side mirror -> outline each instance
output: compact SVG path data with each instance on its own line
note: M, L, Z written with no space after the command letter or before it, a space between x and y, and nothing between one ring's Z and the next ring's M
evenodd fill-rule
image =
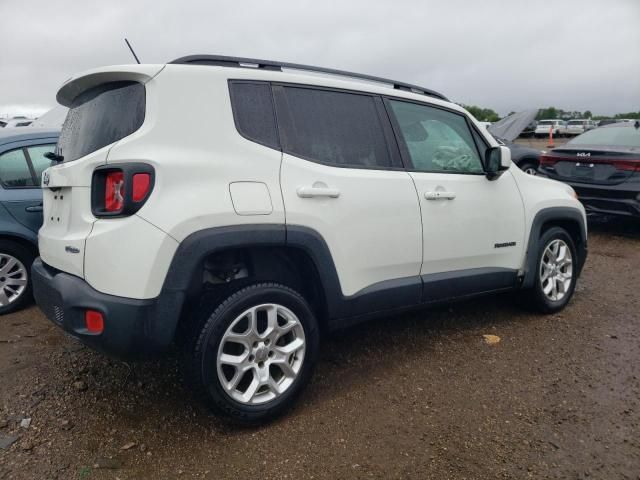
M489 180L493 180L497 178L511 166L511 150L506 146L498 146L487 149L485 157L485 169L486 175Z

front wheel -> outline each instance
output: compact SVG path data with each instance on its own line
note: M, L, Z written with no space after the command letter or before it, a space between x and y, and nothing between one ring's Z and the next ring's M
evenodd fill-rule
M237 422L247 424L259 424L273 419L290 407L309 381L316 361L319 339L319 331L314 314L305 299L292 289L275 283L264 283L249 286L238 290L221 303L204 301L200 313L201 320L196 322L191 341L186 344L185 367L186 379L213 410Z
M532 162L525 162L520 165L520 169L524 172L530 175L534 175L534 176L538 174L538 169L536 164Z
M534 307L543 313L552 313L562 310L569 302L574 292L577 278L577 256L575 246L571 236L561 227L552 227L543 234L540 240L536 264L536 278L534 287L528 293Z

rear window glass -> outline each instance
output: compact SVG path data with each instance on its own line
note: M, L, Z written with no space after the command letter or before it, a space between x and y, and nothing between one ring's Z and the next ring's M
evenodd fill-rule
M239 133L249 140L274 148L279 149L279 145L271 92L271 87L268 83L246 82L230 82L230 88L231 100L235 124Z
M65 162L75 160L123 138L136 131L143 124L145 113L145 86L136 82L122 81L101 84L84 92L74 99L66 118L59 139L57 153L63 156Z
M382 123L378 114L374 98L370 96L332 91L293 87L276 87L276 104L278 120L283 147L287 152L305 159L338 166L351 167L386 168L398 166L393 164L386 142Z
M598 128L590 130L566 143L569 145L586 145L595 146L600 145L609 146L632 147L640 147L640 128L636 129L632 125L628 127L614 127Z

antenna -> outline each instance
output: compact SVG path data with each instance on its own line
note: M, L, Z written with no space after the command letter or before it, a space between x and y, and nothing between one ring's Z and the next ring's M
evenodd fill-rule
M139 65L141 63L138 58L127 38L124 38L125 41L134 58Z

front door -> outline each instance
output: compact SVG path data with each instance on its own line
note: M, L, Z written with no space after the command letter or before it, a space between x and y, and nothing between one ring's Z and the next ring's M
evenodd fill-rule
M387 106L392 115L406 164L410 165L411 175L415 182L420 200L423 232L423 257L421 272L424 283L424 298L426 302L442 300L515 286L518 270L522 265L524 242L524 208L515 180L508 171L495 180L488 180L484 173L481 154L477 143L482 141L463 114L427 105L387 99ZM487 145L481 146L483 154Z
M421 298L420 268L422 255L422 237L419 204L412 179L402 166L382 102L379 96L317 88L283 85L273 87L283 151L281 186L285 207L288 241L292 239L297 225L316 231L326 243L336 268L344 303L337 315L345 316L419 303Z

